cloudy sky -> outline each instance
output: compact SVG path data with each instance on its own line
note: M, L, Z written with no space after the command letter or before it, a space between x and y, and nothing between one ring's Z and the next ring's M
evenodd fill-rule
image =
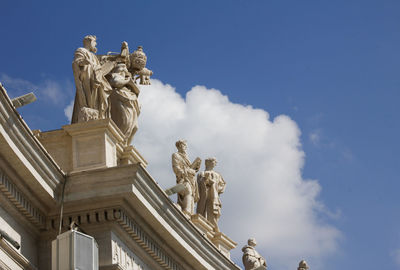
M148 170L163 188L171 187L175 181L170 162L176 139L187 138L190 158L217 157L217 168L228 184L222 199L221 230L237 242L238 246L232 253L234 261L241 266L241 248L249 237L256 237L260 253L265 256L271 270L295 270L299 261L304 258L309 262L311 270L400 269L399 153L400 43L400 2L385 0L310 1L268 0L230 1L97 1L82 3L75 1L60 3L33 1L6 1L2 3L0 22L0 80L12 98L34 90L39 100L18 110L31 128L45 130L57 129L69 122L70 108L75 92L71 66L74 50L81 46L84 35L93 34L98 37L98 52L119 51L122 41L128 41L131 51L141 44L148 57L148 67L154 71L153 85L141 87L140 102L142 106L138 132L132 142L149 162Z

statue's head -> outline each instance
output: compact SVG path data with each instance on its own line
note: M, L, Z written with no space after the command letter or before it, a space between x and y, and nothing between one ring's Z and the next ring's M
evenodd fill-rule
M254 247L258 244L257 243L255 239L256 238L249 238L248 241L248 245Z
M96 44L97 46L96 38L97 40L96 36L92 35L88 35L84 37L83 42L84 47L90 51L94 53L98 52L97 51Z
M217 159L214 157L210 157L206 159L205 158L205 163L206 169L212 169L216 166L217 162Z
M118 73L127 72L128 72L126 65L127 64L122 63L118 63L115 68L114 71Z
M299 265L298 270L305 270L309 269L309 267L306 261L305 260L301 260L303 261L300 261Z
M185 152L187 148L187 144L186 140L178 140L175 144L179 152Z
M125 41L123 41L121 45L121 48L128 48L128 43Z

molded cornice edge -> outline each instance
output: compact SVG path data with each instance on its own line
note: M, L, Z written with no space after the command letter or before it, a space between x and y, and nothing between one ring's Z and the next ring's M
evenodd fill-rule
M32 132L14 107L3 86L0 83L0 153L8 159L14 159L18 162L12 164L19 167L15 170L29 176L24 179L41 198L49 204L54 203L58 194L57 189L60 184L64 182L65 177L63 172L38 140L34 136Z

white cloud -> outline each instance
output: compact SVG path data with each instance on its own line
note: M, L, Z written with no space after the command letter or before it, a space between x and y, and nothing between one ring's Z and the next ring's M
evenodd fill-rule
M249 237L256 236L259 251L267 258L267 262L276 269L295 269L302 258L306 258L314 270L323 269L323 258L335 252L341 234L335 227L322 221L322 216L326 217L324 204L317 199L321 189L318 181L303 179L301 173L304 162L304 154L301 148L300 131L296 123L287 116L281 115L273 119L269 119L269 114L263 110L230 102L227 96L222 95L220 91L202 86L194 86L186 95L185 100L169 85L156 80L152 80L153 85L141 87L140 101L142 105L142 112L139 118L139 129L133 143L149 162L148 170L164 189L175 184L175 177L171 168L171 154L176 151L174 141L183 138L188 140L189 154L192 160L197 156L203 159L214 155L218 160L217 170L223 175L227 183L226 191L221 197L223 206L220 223L221 231L238 242L238 246L232 253L233 259L241 265L241 248Z
M64 113L65 115L68 119L68 121L71 121L72 117L74 102L74 100L72 100L68 106L64 109Z
M46 80L41 86L39 89L40 89L40 93L48 99L49 99L55 104L59 104L64 98L64 94L60 85L58 82L51 80Z
M393 251L392 250L391 255L395 262L398 267L399 265L399 270L400 268L400 249L397 249Z
M0 81L6 89L13 89L17 90L14 97L18 96L19 95L25 94L34 90L38 87L34 84L26 80L18 78L14 78L9 76L6 74L2 73L1 75L0 73Z
M320 144L321 136L321 131L319 130L315 130L309 133L309 139L311 143L315 146L318 146Z
M18 78L10 77L9 75L2 73L0 76L0 80L9 93L11 97L14 97L25 94L32 91L37 95L39 100L49 101L53 104L58 105L64 104L65 99L74 92L74 88L70 80L67 80L62 83L58 81L50 79L46 79L36 84L26 80Z

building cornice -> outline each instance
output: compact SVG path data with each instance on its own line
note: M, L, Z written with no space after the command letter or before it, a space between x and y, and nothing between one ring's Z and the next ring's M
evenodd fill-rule
M23 269L28 270L38 270L36 267L31 264L27 258L26 258L20 253L16 250L9 244L8 245L7 241L2 238L0 238L0 249L7 253L13 261ZM1 262L0 264L0 270L1 268Z
M54 204L57 199L58 194L57 189L62 182L63 184L65 176L63 172L38 140L34 136L32 132L14 107L3 86L0 83L0 154L12 162L14 168L21 176L25 185L29 185L37 196L38 196L49 205Z
M175 205L156 182L140 164L131 164L122 166L84 171L71 174L67 179L64 210L66 219L70 212L73 218L76 212L81 212L83 205L87 206L108 208L113 207L113 211L117 211L115 219L136 242L137 233L133 234L136 227L133 222L140 226L151 227L151 231L141 230L143 236L145 231L156 243L164 243L165 253L170 254L174 250L180 250L176 254L192 267L196 269L204 269L208 270L215 269L221 270L226 269L241 269L221 252ZM99 212L98 219L105 219L104 215ZM150 248L154 241L147 240ZM64 225L68 224L69 220L65 220ZM107 213L107 220L111 214Z
M0 190L19 211L21 213L32 223L39 229L44 229L46 222L46 217L44 213L38 208L33 205L30 199L27 198L21 191L9 178L0 168Z

